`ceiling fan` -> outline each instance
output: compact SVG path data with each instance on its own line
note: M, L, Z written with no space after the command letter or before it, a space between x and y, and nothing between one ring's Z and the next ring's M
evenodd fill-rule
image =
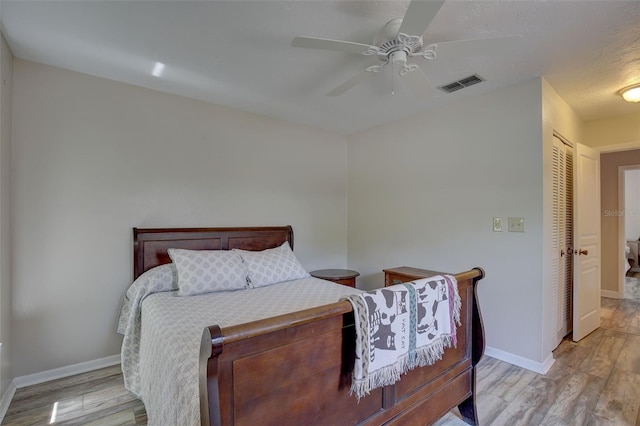
M408 59L416 57L428 60L435 60L438 52L445 50L447 55L470 55L487 48L505 48L511 46L515 40L520 38L520 35L513 36L466 40L460 40L430 44L425 47L421 37L446 0L411 0L403 18L393 19L386 24L374 39L372 45L340 40L311 37L296 37L292 42L292 46L297 47L332 50L377 57L382 63L370 66L328 92L326 96L339 96L362 81L380 71L391 62L394 69L399 68L398 74L413 88L425 92L433 92L433 87L421 68L416 63L408 63Z

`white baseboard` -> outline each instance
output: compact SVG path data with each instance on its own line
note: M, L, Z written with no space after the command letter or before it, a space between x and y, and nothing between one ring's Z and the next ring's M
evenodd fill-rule
M15 387L20 388L70 376L98 369L115 365L121 363L120 354L76 364L27 375L14 378Z
M619 299L624 298L620 296L619 292L616 291L606 290L601 289L601 296L603 297Z
M15 393L16 389L15 381L12 381L7 388L2 396L0 400L0 424L3 421L12 399Z
M486 347L484 353L486 355L526 369L541 374L546 374L549 370L555 361L551 353L544 362L540 363L514 354L490 347Z

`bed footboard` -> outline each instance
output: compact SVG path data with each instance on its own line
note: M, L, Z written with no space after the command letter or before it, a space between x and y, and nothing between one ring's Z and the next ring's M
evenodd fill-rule
M458 347L446 349L443 359L433 365L412 370L394 385L376 389L359 401L349 394L344 378L351 362L348 336L353 334L353 313L350 303L345 301L223 329L217 326L206 327L203 334L200 358L200 400L202 425L251 425L314 424L369 425L396 424L431 424L457 405L465 421L470 424L478 424L475 406L475 368L484 351L484 337L481 318L476 297L476 283L485 276L484 271L478 268L456 275L462 303L461 318L462 324L458 329Z

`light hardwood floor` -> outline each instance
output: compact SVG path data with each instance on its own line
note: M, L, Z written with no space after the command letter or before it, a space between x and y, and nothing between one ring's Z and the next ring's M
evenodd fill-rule
M640 300L622 300L603 298L601 328L576 344L566 339L554 352L555 363L547 375L541 375L486 356L478 367L478 408L481 425L528 425L570 426L591 425L640 426ZM92 372L20 389L16 392L2 425L39 425L48 424L71 425L146 425L146 416L143 404L130 395L124 388L119 365ZM438 422L436 426L451 426L464 425L455 412L451 412Z
M591 425L640 426L640 300L602 298L601 327L578 343L565 339L554 352L555 363L545 376L484 356L478 369L478 394L477 401L480 424L493 426L542 425L554 426L559 425L574 426ZM438 422L436 426L451 426L464 424L454 413L450 413Z
M127 391L124 386L120 365L106 368L41 384L23 388L17 390L7 411L2 424L16 426L56 424L57 425L89 425L93 426L138 425L146 425L147 421L144 405Z

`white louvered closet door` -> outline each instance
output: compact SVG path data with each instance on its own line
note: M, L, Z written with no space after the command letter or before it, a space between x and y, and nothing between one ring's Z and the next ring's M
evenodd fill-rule
M554 136L553 153L552 159L553 169L553 235L552 240L554 255L552 266L552 280L554 300L553 320L556 342L556 346L560 343L565 335L572 331L573 303L573 271L572 264L573 258L571 245L573 241L573 155L572 148L558 137Z

